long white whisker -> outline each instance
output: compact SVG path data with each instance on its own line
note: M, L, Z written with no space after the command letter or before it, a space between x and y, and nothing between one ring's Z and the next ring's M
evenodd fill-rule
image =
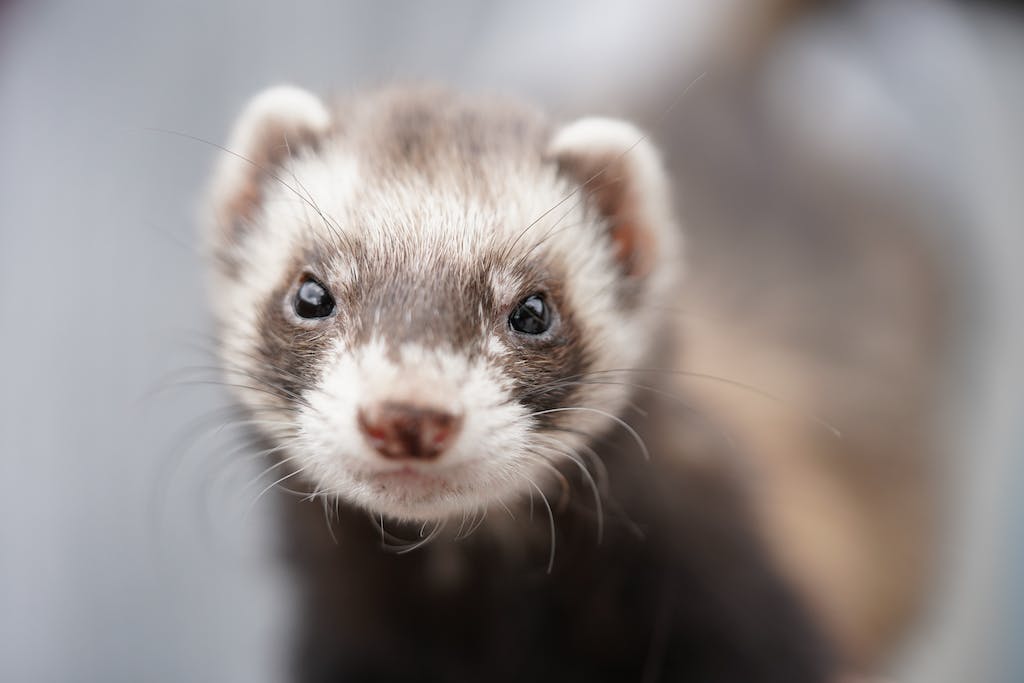
M600 384L601 382L588 379L596 375L608 375L616 373L638 373L670 375L715 382L741 389L777 404L793 412L804 419L808 419L829 431L832 436L841 439L843 434L836 426L821 416L811 411L804 412L797 409L792 402L778 395L742 381L716 375L705 373L667 368L620 368L617 369L598 370L567 377L538 386L531 391L529 395L541 395L572 383L583 384L591 383ZM660 391L649 387L644 387L651 390Z
M264 495L276 486L293 477L297 476L303 472L305 468L300 468L280 478L264 488L257 496L249 506L246 512L245 517L249 516L256 505Z
M395 550L396 554L405 554L421 547L431 541L438 536L445 524L444 520L438 520L429 535L417 542L400 548L388 548Z
M667 398L684 407L720 436L731 451L735 451L736 447L735 439L731 432L706 416L695 406L677 394L651 386L624 381L598 380L584 380L573 384L588 384L622 386L643 390ZM642 415L647 416L646 410Z
M463 509L462 514L462 519L458 529L455 535L455 540L459 540L466 525L467 524L469 512Z
M244 492L254 485L269 473L287 463L299 458L293 455L279 460L267 467L246 484L241 490ZM287 448L289 444L283 444L267 450L259 455L269 455L275 452L278 452Z
M528 416L533 417L562 412L578 411L581 412L590 412L601 415L612 420L624 428L632 437L635 440L642 452L645 460L650 460L650 454L648 449L642 438L637 431L622 419L606 411L590 407L580 406L571 406L544 410L532 413Z
M499 499L497 502L507 513L512 520L515 521L516 517L505 501Z
M334 531L331 519L331 512L329 504L329 498L326 496L322 496L321 501L324 512L325 521L329 535L333 543L337 546L338 540ZM313 497L317 496L317 491L314 491Z
M480 516L478 521L467 531L464 538L468 538L470 536L478 529L482 526L487 517L487 508L483 508Z
M598 544L602 543L604 530L604 515L601 494L593 477L576 452L572 451L566 446L559 444L558 446L548 445L561 454L567 457L581 472L592 491L595 507L595 512L597 516L597 540Z
M531 486L537 491L541 498L544 505L547 510L549 518L550 548L549 559L547 567L547 575L552 573L555 555L556 545L555 527L553 513L552 509L544 493L533 481L528 479Z

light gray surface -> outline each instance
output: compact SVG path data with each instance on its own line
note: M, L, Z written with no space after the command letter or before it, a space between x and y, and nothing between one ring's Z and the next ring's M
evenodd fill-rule
M159 466L186 449L177 434L222 401L216 388L191 385L154 394L181 367L210 361L190 346L207 327L199 260L193 251L195 205L213 154L206 145L148 130L163 127L222 142L229 121L245 98L268 84L291 80L322 91L395 78L435 77L452 83L522 92L562 106L605 101L654 86L653 68L669 58L692 59L705 48L715 21L708 2L621 4L596 13L577 1L555 9L536 1L494 7L465 1L444 4L331 2L271 3L190 1L156 4L123 2L30 2L7 11L0 29L0 366L0 679L6 681L278 681L278 649L288 625L287 584L268 560L268 504L246 508L261 486L242 488L257 471L237 470L219 490L235 491L226 520L212 526L202 508L211 495L201 484L223 470L209 458L230 439L205 441L170 475ZM983 653L996 659L989 681L1014 681L1005 627L1014 612L996 606L1010 577L990 562L971 569L977 577L959 587L943 628L920 648L925 661L945 642L929 683ZM1022 290L1010 244L1019 244L1009 205L988 216L979 258L993 268L981 291L1003 307ZM1001 500L1012 470L1008 458L994 458L968 499ZM979 365L992 374L1012 360L1012 336L977 336ZM985 509L965 524L987 531L977 553L1004 547L1006 509ZM993 438L983 446L1007 453L1006 416L986 412L974 427ZM1006 411L1019 401L1019 383L1008 381L997 406ZM980 609L971 601L978 581L990 586ZM969 627L981 609L985 627ZM956 119L936 131L959 131Z

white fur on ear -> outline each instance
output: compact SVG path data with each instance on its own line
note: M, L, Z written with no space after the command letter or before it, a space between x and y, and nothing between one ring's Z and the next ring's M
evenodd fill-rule
M315 143L330 129L331 117L329 110L319 98L306 90L294 86L280 85L263 91L250 100L234 127L227 146L229 151L222 153L211 186L212 217L219 230L234 230L239 223L249 218L259 205L263 181L292 154Z
M230 139L229 149L240 154L256 151L266 143L268 135L279 137L291 131L302 133L324 133L330 125L330 113L320 98L306 90L295 86L279 85L264 90L251 99L244 109L235 126Z
M568 124L555 133L547 153L590 194L603 214L609 219L616 256L626 272L632 275L646 275L656 264L658 253L670 251L677 239L667 175L658 153L644 133L631 123L617 119L589 117Z

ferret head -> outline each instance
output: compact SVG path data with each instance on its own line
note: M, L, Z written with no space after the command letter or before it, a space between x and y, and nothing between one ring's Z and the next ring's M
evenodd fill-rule
M243 112L212 181L206 237L214 266L211 291L225 368L242 401L266 427L293 471L318 495L333 496L391 518L427 520L473 510L524 495L549 472L552 464L610 428L629 400L629 376L617 373L646 363L678 268L678 247L663 168L650 142L630 123L586 118L555 129L529 109L494 99L474 100L435 90L396 90L368 94L331 107L306 91L280 86L258 95Z

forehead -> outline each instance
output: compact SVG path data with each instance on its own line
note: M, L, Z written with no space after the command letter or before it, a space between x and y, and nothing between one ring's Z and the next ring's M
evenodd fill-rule
M281 183L272 182L267 192L263 220L288 235L289 251L318 249L321 255L335 254L340 260L359 254L361 261L412 274L436 274L444 267L465 267L487 263L499 271L557 228L579 223L583 214L582 197L565 198L573 190L544 154L550 129L537 114L518 105L486 100L465 100L431 91L385 92L337 107L335 127L316 149L296 155L284 170Z
M444 249L453 255L496 242L503 232L521 229L559 199L565 188L553 164L543 158L549 134L547 127L534 112L512 105L442 96L431 92L385 92L337 109L335 127L316 152L296 161L290 171L312 201L315 219L322 212L335 221L335 230L360 239L369 247L393 248L395 241L406 248Z
M452 168L471 174L485 170L497 163L505 166L536 165L551 137L548 125L539 113L518 103L499 99L466 97L435 90L384 91L346 103L338 104L333 135L368 163L375 163L378 176L407 171L428 179L443 175Z

